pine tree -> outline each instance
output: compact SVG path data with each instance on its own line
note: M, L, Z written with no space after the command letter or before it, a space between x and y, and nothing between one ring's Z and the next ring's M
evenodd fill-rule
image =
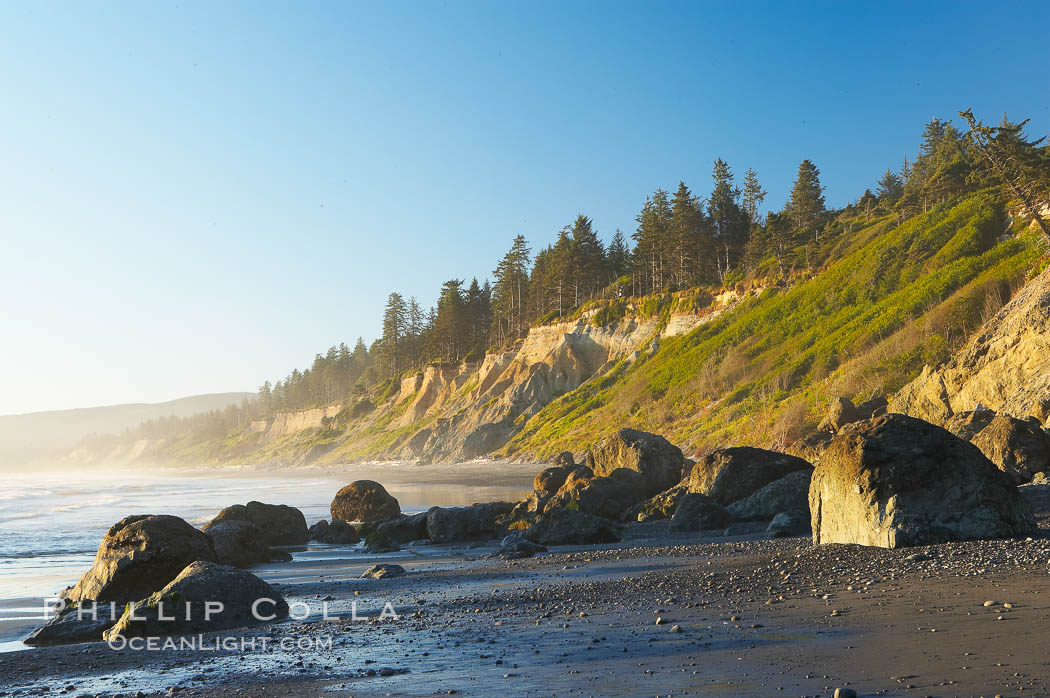
M530 249L524 236L518 235L514 239L510 249L493 272L495 281L492 291L493 325L494 340L500 344L520 337L524 331L526 314L525 300L528 294L529 266Z
M745 177L742 195L742 202L744 211L747 215L749 224L756 224L760 222L758 210L765 198L767 193L761 186L758 179L757 174L752 168L748 168Z
M596 296L600 288L605 264L604 249L592 224L592 220L580 213L569 230L571 238L571 261L572 273L570 282L573 290L573 308L579 307L583 302Z
M820 220L826 211L823 193L824 189L820 182L820 172L810 160L806 159L800 163L797 176L786 207L785 212L791 219L796 229L802 236L806 236L812 231L814 240L819 240Z
M388 376L398 374L402 368L403 356L403 348L402 344L407 328L407 306L402 296L395 292L389 295L384 314L382 343L389 362Z
M735 186L733 174L728 164L719 157L714 163L712 175L715 185L708 202L709 217L711 222L716 250L716 268L720 282L724 281L733 266L738 262L747 240L748 226L745 213L739 204L741 190Z
M903 191L903 183L900 177L888 168L877 184L879 202L891 205L895 203L900 197Z
M617 281L622 277L630 273L630 251L625 237L620 229L616 229L612 239L609 244L606 253L606 272L605 283L609 284Z

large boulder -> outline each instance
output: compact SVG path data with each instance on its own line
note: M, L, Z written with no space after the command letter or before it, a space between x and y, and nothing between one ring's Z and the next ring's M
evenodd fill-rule
M568 466L553 466L545 469L536 475L533 485L534 491L552 494L556 493L563 485L568 474L574 469L574 465Z
M682 478L683 473L684 457L680 449L661 436L632 429L621 429L593 446L590 452L590 465L596 476L609 476L615 471L622 468L636 471L644 475L642 497L648 497L667 489L678 483Z
M1019 494L1010 477L997 468L975 446L934 425L905 415L891 414L847 426L835 436L813 474L809 494L814 544L851 543L892 548L960 540L1010 537L1030 534L1035 528L1031 507Z
M659 520L670 519L674 513L682 496L689 492L686 485L680 484L655 495L649 499L629 509L621 519L625 521L635 521L642 522L652 520Z
M837 397L832 400L826 415L818 427L818 430L834 433L844 426L859 420L859 414L857 408L852 401L845 397Z
M488 504L475 504L468 507L454 507L450 508L432 507L426 514L426 528L428 536L432 542L437 543L490 539L497 535L496 517L499 511Z
M988 424L970 439L994 464L1010 476L1016 485L1031 482L1034 474L1050 470L1050 438L1035 417L1023 420L1000 413L991 419Z
M215 553L215 560L220 564L244 568L269 560L269 547L260 528L249 521L237 520L224 520L210 526L205 530L205 534L211 542Z
M681 497L669 525L669 530L673 532L690 531L698 531L725 528L732 518L725 509L712 499L702 494L696 493L687 493Z
M689 491L707 495L724 507L748 496L774 481L796 471L810 471L813 465L802 459L785 453L750 447L734 447L714 451L703 458L694 465L688 479Z
M336 518L330 522L322 519L311 526L309 530L311 539L321 543L337 545L354 545L360 542L361 537L356 528Z
M242 627L287 617L289 608L283 597L267 583L248 572L231 567L200 561L190 564L173 580L162 589L143 600L130 604L116 624L104 634L105 639L112 641L117 637L131 637L181 635ZM217 603L222 604L221 610L211 604Z
M609 477L598 477L574 482L570 485L565 486L547 502L547 507L574 507L584 512L613 519L619 519L629 509L638 503L641 497L643 476L634 471L621 469Z
M103 639L104 632L114 625L122 607L112 606L105 604L96 605L90 601L84 601L81 608L74 604L64 607L44 625L36 630L28 637L23 640L24 644L36 647L99 641Z
M124 518L109 529L99 546L92 568L63 596L73 602L84 600L123 603L143 599L173 580L187 565L197 560L215 561L215 552L207 536L179 517L167 515L136 515Z
M348 522L360 522L369 523L389 520L398 516L401 512L398 500L388 493L380 483L369 480L358 480L344 487L337 493L330 506L332 518Z
M531 541L526 537L525 533L519 531L506 536L501 542L499 548L488 557L497 557L502 559L511 560L522 559L532 557L537 553L542 552L547 552L547 548L543 545Z
M211 527L226 520L249 521L260 529L266 545L299 545L307 543L310 538L304 515L299 509L290 506L268 504L252 500L246 505L233 505L222 510L202 529L206 531Z
M426 512L421 512L413 515L401 514L396 518L376 524L376 530L391 541L402 544L427 538L427 520L428 516Z
M991 410L979 407L976 409L955 414L944 423L943 427L960 438L971 442L974 437L987 427L997 415Z
M732 503L726 508L733 518L742 521L760 520L769 521L779 513L789 511L808 511L808 494L812 471L808 469L793 472L768 484L745 498Z
M622 531L619 525L605 518L579 511L562 508L554 508L548 510L539 521L526 531L526 537L531 541L545 546L554 545L590 544L616 542L621 539Z

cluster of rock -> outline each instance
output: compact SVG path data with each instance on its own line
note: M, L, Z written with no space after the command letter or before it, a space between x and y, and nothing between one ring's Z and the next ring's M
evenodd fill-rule
M241 568L272 559L283 559L287 552L271 550L271 546L303 543L309 538L302 512L290 507L252 502L224 509L200 531L179 517L168 515L131 515L114 524L102 539L91 569L73 586L64 591L59 613L25 640L26 644L37 646L146 635L157 636L226 629L258 622L251 607L262 598L268 619L284 618L289 610L285 601L269 584ZM206 602L222 603L222 612L204 613Z
M791 532L780 531L780 536L808 532L808 517L799 515L806 510L811 465L800 458L786 454L748 447L721 449L696 462L686 459L681 450L659 435L624 428L595 444L577 465L571 453L561 453L549 467L536 476L533 494L517 505L510 516L513 526L544 531L549 519L559 520L569 511L622 522L669 519L672 532L723 529L735 521L771 521L779 514L794 514L790 520L800 522ZM607 541L614 530L607 527L594 535Z

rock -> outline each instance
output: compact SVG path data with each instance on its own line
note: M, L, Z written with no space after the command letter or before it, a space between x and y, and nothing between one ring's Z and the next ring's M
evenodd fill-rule
M496 519L497 511L489 504L475 504L468 507L456 507L450 508L432 507L426 514L426 525L428 537L435 543L445 543L458 541L483 540L494 537L497 533Z
M69 605L45 624L23 640L24 644L35 647L101 641L106 630L113 626L123 609L123 605L97 604L91 601L85 601L79 614L77 605Z
M427 538L427 512L422 512L410 515L402 514L395 518L376 525L376 530L392 542L403 544Z
M888 405L888 400L882 396L877 396L857 405L858 421L868 419L886 414Z
M670 519L674 513L682 496L688 492L687 486L680 484L655 495L649 499L633 507L626 512L622 520L644 522L642 521Z
M1028 416L1033 415L1045 423L1050 415L1050 269L1028 282L1021 291L990 320L981 329L953 359L935 369L927 366L917 378L900 390L891 401L890 411L903 413L942 425L956 413L971 409L973 405L982 404L999 413Z
M1050 466L1050 438L1035 417L1025 420L1017 419L1008 415L999 414L993 417L984 428L977 432L970 440L990 460L1003 471L1009 475L1015 484L1023 484L1031 481L1036 473L1044 471Z
M621 526L607 519L582 512L561 508L554 508L548 510L537 523L526 531L526 537L531 541L545 546L558 545L587 544L615 542L621 540Z
M269 560L269 547L265 536L260 528L249 521L237 520L225 520L208 527L204 533L210 540L215 553L215 561L220 564L244 568Z
M330 506L332 518L348 522L358 522L371 523L389 520L398 516L401 512L397 499L390 495L380 483L369 480L358 480L347 485L337 493Z
M766 535L772 538L791 537L807 535L811 532L810 517L808 510L792 510L776 514L766 530Z
M900 414L889 414L845 427L835 437L814 472L809 494L814 543L854 543L892 548L960 540L1009 537L1029 534L1035 529L1031 508L1017 491L1010 478L992 464L975 446L932 424Z
M670 520L669 530L673 532L692 531L699 531L707 529L720 529L726 526L731 518L728 512L711 498L699 493L686 493L680 499L674 514Z
M143 600L130 605L115 625L104 634L105 639L111 640L118 636L129 637L180 635L243 627L286 617L289 608L283 597L268 584L254 575L242 570L209 562L198 561L189 565L174 579L162 589ZM209 616L205 603L222 603L222 610L214 609Z
M811 471L812 465L803 459L783 453L750 447L734 447L714 451L703 458L694 465L687 484L690 492L704 494L725 506L749 496L769 484L795 471Z
M523 532L516 532L505 537L501 542L500 547L490 556L505 559L521 559L531 557L540 552L546 552L547 548L543 545L530 541Z
M299 509L285 505L275 505L252 501L245 505L233 505L222 510L202 529L207 531L209 527L228 520L248 521L257 526L263 533L266 545L299 545L307 543L310 538L305 518Z
M367 552L374 554L393 552L400 550L400 545L390 539L384 534L377 530L371 530L364 536L364 547Z
M955 414L944 423L944 428L960 438L971 442L979 433L987 427L996 416L995 412L982 408Z
M629 509L638 503L643 489L640 481L644 477L634 471L620 469L610 477L596 477L585 480L579 480L568 483L547 503L547 507L561 507L574 508L584 512L617 520Z
M812 470L798 470L768 484L744 499L734 502L727 507L728 512L737 520L771 520L777 513L794 510L808 511L808 493Z
M848 424L855 422L860 418L858 410L852 401L845 397L837 397L832 400L826 415L818 427L818 430L832 433L836 433L839 429Z
M551 465L554 467L566 468L570 470L575 467L574 455L568 451L564 451L555 456L551 461Z
M367 569L361 576L361 578L368 579L379 579L391 577L397 577L405 575L406 571L402 566L394 564L377 564Z
M561 491L577 487L594 478L595 474L589 466L581 465L574 468L567 474L563 483L558 491Z
M644 477L642 497L648 497L674 486L682 479L684 458L680 449L661 436L631 429L621 429L593 446L590 452L592 468L596 476L609 476L618 469L623 468L639 472Z
M309 528L311 539L321 543L339 545L354 545L360 542L360 535L354 527L339 519L335 519L330 523L325 520L320 520Z
M536 475L533 486L535 491L550 494L556 493L563 485L568 474L576 467L571 465L562 467L550 467L545 469Z
M796 441L786 451L811 463L819 459L820 455L831 441L833 435L825 431L815 431Z
M857 694L855 690L848 688L836 688L834 694L833 698L857 698Z
M143 599L170 582L189 564L197 560L215 561L215 552L208 537L179 517L164 515L136 515L124 518L110 528L100 544L92 567L64 596L71 601L90 600L121 603Z

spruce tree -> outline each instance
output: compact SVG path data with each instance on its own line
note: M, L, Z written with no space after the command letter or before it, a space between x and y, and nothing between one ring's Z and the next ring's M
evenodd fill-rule
M824 189L820 182L820 172L810 160L806 159L799 164L798 174L793 186L785 212L791 219L800 235L807 238L809 233L813 233L814 240L818 239L820 227L820 220L826 210L823 193Z

